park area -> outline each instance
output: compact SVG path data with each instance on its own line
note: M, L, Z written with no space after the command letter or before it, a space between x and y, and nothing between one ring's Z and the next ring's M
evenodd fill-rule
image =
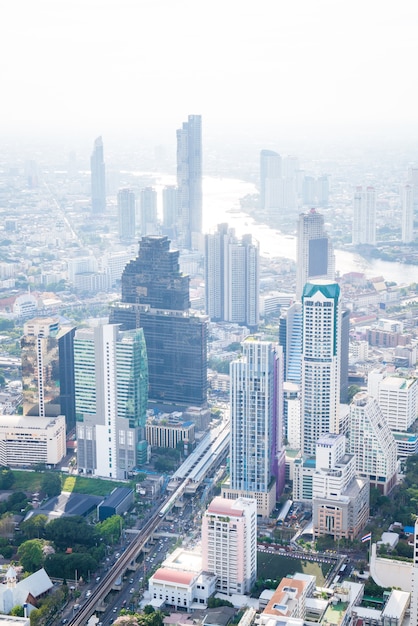
M258 578L280 582L281 578L297 573L297 572L316 576L316 582L317 586L322 586L329 572L335 563L322 562L292 557L289 553L285 555L259 551L257 555L257 572Z

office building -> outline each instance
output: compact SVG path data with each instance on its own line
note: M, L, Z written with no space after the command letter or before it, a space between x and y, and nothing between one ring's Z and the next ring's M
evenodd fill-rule
M250 498L241 498L231 501L216 496L209 505L202 518L202 567L203 571L215 574L217 578L216 587L217 591L228 595L237 594L249 594L256 580L257 568L257 513L256 502Z
M302 342L302 307L300 302L293 302L282 314L279 321L279 344L282 346L284 358L284 376L285 380L299 385L301 384L301 364Z
M366 245L376 246L376 190L372 187L363 188L362 186L358 186L355 191L353 201L353 220L352 243L355 245L368 244Z
M122 324L123 329L143 328L147 349L149 377L149 399L162 403L202 407L207 405L207 347L208 321L206 317L193 314L190 310L189 287L189 277L181 273L179 265L179 250L170 250L170 240L164 236L150 236L141 238L138 257L126 266L122 276L122 302L113 308L111 314L111 322Z
M402 187L401 205L402 203L402 215L401 234L402 242L407 244L414 241L414 189L411 184L407 184Z
M307 213L303 213L299 215L297 236L297 264L296 287L296 299L300 300L305 284L313 279L327 279L333 281L335 278L335 258L332 244L324 229L324 217L313 208Z
M163 233L171 238L175 238L178 219L179 191L176 186L172 185L173 186L167 186L163 188L162 196L163 206L163 219L162 223Z
M22 382L23 400L23 414L42 417L56 416L60 414L65 415L67 422L67 432L71 431L75 424L74 385L73 342L75 327L60 326L58 317L34 318L24 324L23 335L21 339Z
M302 386L301 390L302 406L302 449L305 454L314 455L316 450L316 442L322 433L339 433L339 425L340 365L341 361L340 353L341 337L341 297L339 285L330 281L319 280L306 283L302 296Z
M379 370L374 370L369 373L368 380L368 393L377 399L379 406L386 421L392 431L407 431L417 419L418 401L418 380L415 378L410 378L399 376L389 376L386 372Z
M282 447L283 431L283 359L281 347L268 341L261 341L249 336L242 344L242 356L231 363L230 370L231 383L230 396L231 419L230 470L230 483L225 485L221 492L225 498L234 498L240 496L253 497L257 502L257 514L268 517L275 506L276 500L281 494L284 486L285 458Z
M142 330L122 332L116 325L105 324L92 328L77 329L74 340L75 382L75 397L77 421L76 430L78 457L78 468L85 473L103 477L125 479L131 471L146 460L145 424L148 395L148 378L146 348Z
M61 462L66 453L66 438L65 417L61 415L53 417L9 415L2 415L0 425L0 465L4 467L24 467L35 466L40 464L54 466Z
M368 520L369 514L369 482L367 478L356 478L356 464L354 455L345 453L345 436L327 433L318 439L316 447L316 470L312 478L312 495L313 529L314 538L324 535L330 535L336 540L343 538L354 540L364 528Z
M397 446L393 435L384 417L376 399L364 392L359 392L354 397L350 407L348 441L348 452L355 455L357 476L364 478L369 478L371 487L377 488L384 495L388 495L397 482Z
M183 123L182 128L177 130L177 185L179 192L178 236L181 246L188 249L198 248L199 237L202 232L202 123L200 115L188 115L188 121Z
M95 140L93 152L90 159L91 175L91 187L92 209L92 214L100 214L105 212L106 208L106 191L105 168L102 137L99 137Z
M414 207L418 207L418 167L414 165L410 165L412 166L408 167L407 176L408 183L412 186L413 190L413 201Z
M271 150L261 150L260 155L260 208L264 211L273 211L279 209L281 203L280 198L282 171L282 161L281 157L278 153Z
M136 235L136 200L134 191L130 189L120 189L117 196L118 212L118 229L119 237L122 242L130 242L134 240Z
M140 190L140 230L142 236L159 234L159 226L157 216L157 191L152 187L146 187Z
M236 236L233 229L229 229L227 224L219 224L216 233L205 235L205 292L206 312L212 321L222 321L236 323L247 326L252 331L256 330L259 322L259 248L257 243L252 241L251 235L244 235L240 241Z

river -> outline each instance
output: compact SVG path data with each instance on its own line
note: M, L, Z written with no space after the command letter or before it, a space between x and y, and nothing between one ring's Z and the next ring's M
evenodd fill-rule
M214 232L219 223L225 222L235 229L236 233L240 238L243 234L250 233L259 242L261 255L265 257L283 257L296 260L296 237L286 235L266 225L256 223L252 217L240 210L240 198L257 192L255 185L241 180L231 178L203 177L203 232ZM418 281L418 267L397 262L389 262L376 259L368 260L353 252L342 250L335 250L336 269L341 275L353 271L362 272L369 278L381 276L387 281L403 284L409 284ZM161 175L156 180L155 187L160 193L163 186L176 184L175 176Z

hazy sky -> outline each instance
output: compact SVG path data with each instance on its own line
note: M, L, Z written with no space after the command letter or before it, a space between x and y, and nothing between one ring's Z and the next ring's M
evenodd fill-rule
M342 133L352 127L417 125L418 101L417 61L418 57L418 0L225 0L1 0L0 43L1 64L0 131L13 130L66 134L88 133L93 137L107 132L128 131L158 136L173 132L190 113L203 114L206 132L223 133L228 127L233 132L256 133L270 127L274 136L310 129L328 128L328 133Z

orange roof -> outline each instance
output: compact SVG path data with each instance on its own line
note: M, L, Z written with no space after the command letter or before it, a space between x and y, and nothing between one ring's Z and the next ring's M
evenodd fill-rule
M286 606L286 593L285 588L290 587L296 589L296 599L300 598L306 586L306 582L304 581L291 578L283 578L263 612L265 613L275 615L286 615L287 610L281 611L274 607L281 605Z
M161 582L165 582L178 584L185 585L190 585L196 576L196 573L192 572L178 570L167 568L159 568L152 577L152 579Z

